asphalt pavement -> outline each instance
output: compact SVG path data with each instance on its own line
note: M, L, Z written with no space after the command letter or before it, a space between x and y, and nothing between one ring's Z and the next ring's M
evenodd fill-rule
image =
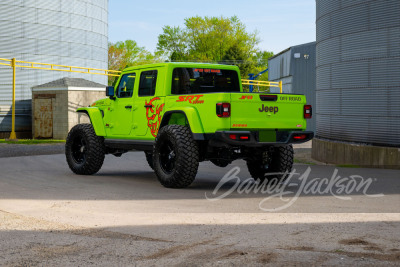
M21 144L0 144L0 158L13 157L27 156L40 155L63 154L65 150L65 143L58 143L56 144L37 144L33 145Z
M224 169L207 162L200 163L199 171L194 183L186 189L168 189L161 186L154 173L147 164L143 152L130 152L118 158L107 154L103 167L98 174L90 176L75 175L70 171L62 154L0 158L0 165L0 265L89 265L104 266L117 265L202 265L206 266L245 265L354 265L397 266L400 262L400 171L394 170L355 168L338 168L334 166L295 164L295 171L286 184L257 184L250 176L243 161L237 161Z

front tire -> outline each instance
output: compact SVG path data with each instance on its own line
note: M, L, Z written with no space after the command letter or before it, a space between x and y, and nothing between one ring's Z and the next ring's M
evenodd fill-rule
M97 136L92 125L90 124L78 124L71 129L67 137L65 149L66 159L70 169L76 174L83 175L91 175L96 173L99 171L103 164L105 156L105 150L104 141L103 137Z
M193 138L192 134L189 128L181 125L167 125L160 130L155 140L155 143L153 149L153 166L158 179L163 186L169 188L184 188L189 186L194 180L197 173L199 162L199 153L197 144Z
M246 160L247 162L248 171L255 180L260 180L260 182L269 181L275 178L282 182L287 178L287 174L292 170L294 153L292 145L287 145L272 148L263 152L259 157Z

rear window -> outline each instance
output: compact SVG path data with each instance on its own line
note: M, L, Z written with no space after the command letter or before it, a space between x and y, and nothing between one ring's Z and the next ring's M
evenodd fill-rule
M188 94L205 93L228 92L240 92L239 82L238 77L237 71L216 69L198 68L175 68L173 72L172 81L172 85L171 94Z

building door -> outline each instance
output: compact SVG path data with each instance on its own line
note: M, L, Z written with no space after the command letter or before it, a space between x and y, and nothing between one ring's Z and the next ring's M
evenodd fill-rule
M53 138L53 102L52 98L35 98L34 113L34 138Z

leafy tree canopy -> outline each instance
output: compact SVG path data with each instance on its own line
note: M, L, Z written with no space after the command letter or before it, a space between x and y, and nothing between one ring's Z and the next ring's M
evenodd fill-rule
M163 33L158 36L158 41L157 48L158 52L172 61L216 62L226 64L234 64L239 66L243 78L246 78L249 73L258 73L267 68L268 58L273 55L272 52L260 51L257 47L259 40L257 32L249 33L246 29L245 25L235 16L230 18L218 17L196 17L185 18L184 28L168 26L163 26ZM267 75L263 75L261 79L268 79Z
M148 51L143 47L139 46L136 41L131 40L127 40L123 42L121 41L114 43L108 43L108 68L112 70L119 70L121 71L127 67L138 65L147 64L162 61L157 54L153 54ZM113 83L115 79L114 77L109 77L109 84Z

